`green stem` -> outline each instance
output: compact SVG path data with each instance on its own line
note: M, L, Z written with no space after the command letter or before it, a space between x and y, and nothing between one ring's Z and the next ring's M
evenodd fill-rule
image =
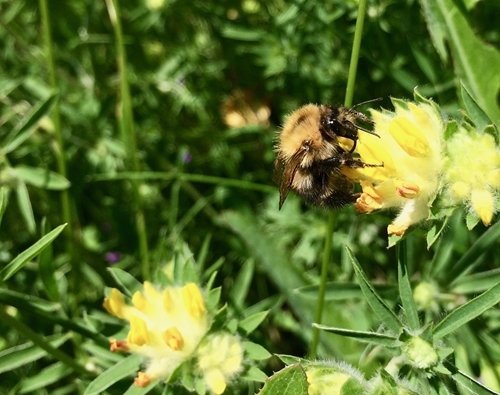
M47 0L40 0L39 2L41 15L44 43L46 51L46 58L50 85L53 91L58 91L58 86L56 76L51 33L51 28L50 24ZM56 148L55 152L57 161L58 173L67 178L67 169L65 159L64 141L62 135L60 115L59 95L55 100L52 112L52 118L54 126L54 130L56 139ZM73 247L72 238L73 232L71 219L69 195L66 189L61 192L61 205L63 220L62 222L67 223L67 233L70 237L66 237L67 243L67 251L72 257Z
M347 107L351 107L353 101L354 89L357 71L362 35L364 23L366 7L367 0L360 0L358 8L358 14L357 18L350 64L349 68L349 72L346 93L344 104Z
M130 159L130 167L132 171L136 172L140 171L139 159L137 153L137 147L129 83L128 79L126 54L121 23L119 16L119 4L118 0L106 0L107 7L114 30L116 40L117 64L120 77L120 115L119 117L122 139L127 149L128 158ZM136 213L136 228L139 240L139 246L141 262L142 275L144 279L150 278L150 268L145 217L143 210L143 205L139 189L139 180L130 180Z
M353 95L360 50L362 33L366 7L366 0L359 0L358 13L352 51L344 105L348 107L352 106ZM335 214L332 210L328 216L325 237L325 241L322 259L320 284L318 294L318 299L315 317L315 322L321 325L324 306L324 300L327 278L327 273L331 258L332 237L334 230L335 218ZM319 329L314 326L313 331L310 352L310 357L315 358L317 354L317 350L319 342Z
M322 316L324 308L324 300L326 289L328 267L331 258L332 236L335 220L335 215L332 211L329 216L328 216L323 254L321 269L321 274L320 283L317 300L317 304L315 318L315 322L319 324L322 322ZM319 328L313 326L313 333L310 351L310 358L316 358L319 341Z
M62 218L62 222L67 224L65 231L65 246L71 265L71 270L68 275L68 283L71 297L65 301L68 306L70 311L73 316L79 316L79 308L78 303L80 299L81 283L81 273L80 262L75 262L79 254L75 252L75 223L71 211L72 204L68 190L64 190L60 192L60 198ZM49 15L48 0L39 0L39 4L43 31L43 37L46 53L46 60L49 77L49 82L51 87L54 92L58 92L58 87L53 50L51 27ZM54 126L55 142L55 154L57 162L58 173L67 179L67 166L66 166L64 142L62 132L60 112L60 95L58 94L54 102L52 113L52 118ZM77 343L80 339L75 335L72 342Z

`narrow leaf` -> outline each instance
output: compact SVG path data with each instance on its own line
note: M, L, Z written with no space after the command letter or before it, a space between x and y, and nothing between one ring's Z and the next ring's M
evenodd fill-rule
M351 300L355 298L362 298L363 294L358 283L334 282L329 282L326 284L325 301L332 301ZM313 300L317 300L319 284L315 284L296 289L295 292L305 298ZM372 284L375 290L381 295L391 298L396 295L396 289L393 285L385 284Z
M273 355L272 354L268 352L265 348L258 344L252 342L246 341L242 343L245 351L245 355L248 359L255 360L264 360L269 358Z
M34 128L38 123L42 117L48 113L57 96L57 93L53 93L43 102L36 106L17 126L10 134L5 142L4 142L2 150L4 154L8 154L14 150L28 138L29 138L35 129Z
M455 283L453 288L449 290L456 294L465 294L472 293L477 294L486 290L490 288L499 282L500 282L500 269L496 269L490 270L483 272L477 273L467 276L462 277L460 280Z
M253 315L244 319L244 320L239 323L239 327L244 330L247 334L251 333L253 330L257 328L266 317L268 313L268 311L263 311L265 312L260 312Z
M350 330L341 328L329 327L324 325L314 324L312 325L322 330L333 333L343 336L353 338L357 340L365 343L369 343L379 345L386 347L397 347L400 343L396 337L385 334L373 332L365 331Z
M40 188L51 190L64 190L70 187L70 182L66 178L59 174L46 169L41 168L37 168L21 165L14 168L14 170L18 178L27 184Z
M478 104L495 124L500 124L500 111L497 104L497 94L500 87L500 75L497 71L500 67L500 52L494 47L487 44L481 40L469 25L465 15L457 7L458 2L451 0L432 0L436 5L435 9L446 26L447 34L445 36L449 43L457 73L472 96L476 99ZM482 67L485 63L489 67Z
M347 253L355 270L357 278L367 302L382 322L392 331L397 334L402 330L403 325L395 314L387 305L379 295L377 294L368 280L357 260L350 249L346 247Z
M0 225L3 217L3 215L7 206L10 189L6 187L2 186L1 188L0 186Z
M500 236L500 221L493 225L481 235L459 260L453 265L448 278L455 278L450 285L453 286L457 283L461 276L468 272L468 267L493 246L496 245Z
M257 382L262 383L266 381L268 376L261 370L259 369L255 366L250 366L250 368L243 373L241 377L242 379L249 380Z
M138 355L132 354L122 360L105 371L90 383L84 393L86 395L99 394L115 383L126 377L133 375L139 369L142 358Z
M148 393L158 385L158 382L153 382L148 385L149 386L143 387L139 387L134 384L130 386L128 390L123 394L126 395L143 395Z
M0 273L0 276L4 281L8 279L24 266L28 262L36 256L49 244L60 234L67 224L61 225L44 236L34 244L20 254L6 266L3 269Z
M27 225L28 229L31 234L35 233L36 225L34 217L33 211L26 184L20 182L16 188L16 192L18 204L23 218Z
M454 366L448 363L444 366L452 372L451 377L460 385L464 387L469 390L472 394L479 395L498 395L498 392L491 390L476 380Z
M19 394L32 393L37 390L45 388L50 385L59 381L71 373L73 370L60 362L54 364L43 369L37 374L34 376L22 379L19 391L18 392Z
M243 265L238 273L230 292L230 299L232 300L236 307L241 308L247 296L253 276L255 264L253 259L248 259Z
M131 296L138 291L142 291L142 285L137 279L127 272L121 269L117 268L109 268L108 270L122 290L124 292Z
M480 315L485 311L500 302L500 283L497 283L496 285L465 304L454 310L449 314L435 327L433 332L434 336L434 339L439 339L447 335L466 323Z
M486 114L479 106L474 98L472 97L462 82L461 85L461 91L462 99L466 107L468 116L472 119L477 129L478 130L482 130L492 123Z
M9 348L0 352L0 374L6 372L10 371L37 360L46 356L47 352L35 345L31 341L23 344ZM52 346L57 348L70 338L70 336L66 334L62 335L58 335L47 337L46 339Z
M397 245L398 253L398 282L401 301L409 327L413 330L417 330L420 326L417 308L413 297L407 265L407 256L406 241L404 240Z
M41 252L38 259L38 266L41 279L46 292L50 299L54 301L59 301L59 292L56 279L55 277L56 269L54 264L52 244L48 244ZM42 228L45 232L45 227L47 230L51 229L47 226L42 224Z

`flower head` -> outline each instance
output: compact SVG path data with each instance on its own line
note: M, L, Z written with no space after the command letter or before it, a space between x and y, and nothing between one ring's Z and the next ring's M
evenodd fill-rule
M446 184L445 199L449 205L464 203L486 226L491 223L498 201L498 190L500 186L500 152L493 136L487 133L482 133L475 130L469 131L462 126L447 142L447 158L445 163L444 178Z
M145 386L158 379L168 379L175 369L183 362L189 359L194 353L198 345L209 329L209 321L202 293L196 284L192 283L188 284L183 287L170 287L161 292L156 289L151 283L145 281L142 293L138 291L132 296L132 306L126 304L124 296L117 289L113 289L103 304L107 311L119 318L129 321L130 327L126 340L111 340L111 350L116 352L120 350L134 352L142 355L148 359L148 366L145 372L140 372L134 383L139 386Z
M237 337L227 333L217 333L206 338L197 350L198 365L203 375L205 382L212 392L216 394L222 394L226 387L228 380L241 370L243 358L243 347Z
M370 212L377 209L398 208L399 214L388 229L388 234L402 235L409 226L428 217L430 201L437 195L443 163L443 139L444 125L440 115L432 104L404 102L395 101L395 113L387 112L371 111L375 126L375 131L379 137L366 133L360 133L357 151L364 163L383 163L383 167L369 167L353 170L344 168L343 173L350 178L361 183L363 192L354 205L359 212Z

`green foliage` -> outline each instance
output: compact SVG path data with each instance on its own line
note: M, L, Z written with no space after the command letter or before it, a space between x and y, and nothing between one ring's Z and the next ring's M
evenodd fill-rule
M499 223L486 229L477 216L454 207L433 205L429 227L391 238L387 249L386 228L390 220L386 214L356 215L351 206L334 213L334 232L329 231L324 211L304 206L296 196L289 196L282 210L278 211L278 191L272 180L275 132L290 111L307 102L341 104L344 100L358 1L312 1L121 1L37 2L0 0L0 40L3 44L0 73L0 394L174 394L208 390L186 367L175 373L183 386L174 387L161 383L139 388L130 384L143 360L109 352L108 338L127 335L122 323L104 312L101 301L113 286L131 298L145 280L163 286L194 281L204 287L207 306L214 314L213 326L249 338L243 343L246 355L253 360L224 393L309 394L307 370L328 358L358 367L340 371L354 377L337 393L406 394L492 394L500 391L499 296ZM446 139L463 127L494 135L498 145L500 69L499 7L497 1L423 0L368 0L353 103L382 96L382 107L392 109L388 97L403 106L409 97L421 102L431 97L447 113ZM324 303L317 354L320 362L303 359L310 351L324 242L330 243ZM414 343L429 346L437 357L428 361L412 355ZM286 366L268 356L278 352Z

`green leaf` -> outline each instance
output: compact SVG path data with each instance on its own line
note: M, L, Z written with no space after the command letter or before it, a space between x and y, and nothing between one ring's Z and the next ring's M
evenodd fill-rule
M357 277L366 300L377 316L386 326L390 330L397 334L401 332L403 325L395 314L375 291L365 275L357 260L350 249L346 245L346 250L348 255L355 270Z
M248 359L255 360L264 360L269 358L273 355L272 354L268 352L265 348L258 344L252 342L246 341L244 342L243 343L243 347L245 351L245 355Z
M406 241L403 241L397 245L398 255L398 279L399 291L402 304L409 327L413 330L417 330L420 326L417 308L413 297L411 285L406 262L407 262L407 254Z
M440 222L439 230L436 223L434 223L430 230L427 233L426 239L427 243L427 249L429 250L433 244L437 241L444 229L448 227L448 223L449 217L450 216L446 217L444 221L440 221L439 224Z
M442 60L446 63L448 58L448 54L446 48L445 42L445 38L448 34L443 17L439 11L435 0L420 0L424 13L431 38L433 44L437 52Z
M497 71L500 67L500 53L496 48L485 43L478 37L468 24L466 16L456 7L458 3L452 0L422 0L422 4L436 2L431 10L433 16L439 18L447 32L443 35L448 40L454 61L456 73L466 87L471 96L475 98L479 106L496 125L500 124L500 110L497 104L497 96L500 86L500 75Z
M14 170L18 178L27 184L40 188L51 190L64 190L70 187L70 182L66 178L59 174L46 169L30 167L28 166L21 165L14 168Z
M496 285L470 301L454 310L443 319L434 329L433 334L435 339L441 338L447 335L466 323L480 315L487 310L500 302L500 283L497 283Z
M86 389L83 395L88 395L99 394L115 383L126 377L133 375L137 372L140 366L142 359L139 355L132 354L122 360L110 368L105 371L92 381Z
M486 387L482 384L465 373L455 367L449 363L444 366L453 373L452 374L451 377L460 385L464 387L469 390L472 394L479 395L498 395L498 393Z
M59 291L57 286L57 282L55 277L56 269L54 263L52 244L48 244L41 252L38 259L38 265L40 277L46 292L50 299L54 301L59 301ZM43 236L46 231L50 231L50 229L44 220L41 227L44 232Z
M276 240L261 227L258 223L254 215L248 212L237 212L229 211L224 213L220 220L221 224L231 229L240 236L241 239L246 245L260 267L266 274L271 281L276 284L282 294L286 297L289 304L301 321L308 324L313 321L313 310L311 309L310 302L306 301L294 292L294 290L301 287L309 284L309 281L304 275L277 247Z
M28 228L28 230L31 234L35 233L36 227L33 211L27 188L24 183L20 182L16 188L16 194L19 207L23 218Z
M6 140L2 145L3 146L2 150L3 154L7 154L13 151L27 139L29 138L34 131L36 126L42 117L46 115L55 101L58 93L52 93L45 101L36 106L16 127L9 135Z
M0 352L0 374L6 372L13 370L19 367L35 361L46 356L48 352L35 345L32 342L28 342L23 344L9 348ZM45 339L54 347L57 348L60 346L70 338L70 336L66 334L61 335L56 335L50 336Z
M2 220L6 207L7 207L10 190L10 189L4 186L0 187L0 225Z
M6 266L3 269L0 273L0 277L5 281L8 279L24 266L24 265L35 257L49 244L60 234L67 224L61 225L44 236L34 244L20 254Z
M37 390L45 388L50 385L59 381L70 374L73 370L60 362L58 362L39 371L39 373L32 377L24 378L21 382L20 388L18 392L19 394L32 393Z
M483 272L477 273L467 276L461 277L454 285L449 291L456 294L467 294L472 293L477 294L486 290L490 288L499 282L500 282L500 269L494 269Z
M389 335L380 333L365 331L350 330L346 329L324 326L326 325L313 324L313 326L325 331L337 334L343 336L353 338L357 340L365 343L369 343L379 345L386 347L397 347L400 343L396 337Z
M479 223L480 222L480 218L478 216L471 212L468 212L466 215L466 225L468 230L470 231L476 227Z
M266 381L268 377L263 371L254 366L250 366L250 368L244 372L241 376L242 379L249 380L257 382L261 382L261 383Z
M255 268L255 264L253 259L248 259L242 266L231 288L230 294L230 298L233 302L236 307L241 308L243 305L249 291Z
M449 274L449 278L454 278L450 286L454 286L462 275L466 274L471 266L478 258L495 245L500 237L500 222L497 222L484 232L453 266Z
M221 32L224 37L236 40L247 41L258 41L262 37L262 33L258 31L251 29L247 29L235 26L225 25Z
M137 279L127 272L121 269L112 267L114 268L108 268L108 270L111 274L117 283L120 287L122 291L130 296L132 296L135 292L143 290L143 286Z
M259 395L308 395L308 385L306 373L302 367L298 364L296 365L289 366L276 373L268 379L261 391L260 390Z
M247 335L257 328L266 317L268 313L268 311L263 311L265 312L260 312L252 315L246 318L239 323L239 327L243 330L244 330Z
M206 302L208 312L209 311L214 311L217 307L219 304L220 299L222 290L221 291L221 287L217 287L210 290L208 294Z
M477 129L478 130L482 130L492 123L488 116L486 114L478 105L476 101L470 94L462 82L461 85L461 91L462 99L464 103L467 110L468 115L474 123Z
M158 385L158 382L153 382L148 385L149 386L143 387L139 387L134 384L132 384L129 388L124 394L125 395L143 395L148 393Z
M458 124L456 120L449 120L445 122L445 127L444 136L445 140L449 140L459 129L459 128Z
M340 282L329 282L326 284L325 301L334 301L351 300L357 298L362 298L363 294L358 283ZM314 284L296 289L295 292L305 298L313 300L317 300L319 284ZM391 297L396 294L394 285L385 284L373 284L374 289L382 295L387 295L387 297Z

